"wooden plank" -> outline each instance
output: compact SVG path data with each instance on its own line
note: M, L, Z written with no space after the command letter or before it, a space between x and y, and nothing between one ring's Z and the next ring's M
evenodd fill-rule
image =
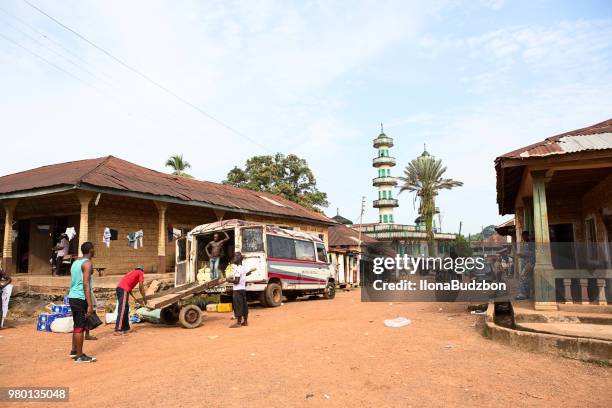
M167 290L156 293L150 296L147 296L148 299L155 299L164 296L168 294L175 293L179 291L183 290L188 287L196 286L198 284L196 283L190 283L192 284L178 286Z
M185 287L179 287L182 289L173 293L169 293L157 298L152 301L147 301L147 307L154 309L161 308L174 304L183 299L193 295L205 292L207 289L224 284L227 280L223 278L220 278L201 284L194 283Z

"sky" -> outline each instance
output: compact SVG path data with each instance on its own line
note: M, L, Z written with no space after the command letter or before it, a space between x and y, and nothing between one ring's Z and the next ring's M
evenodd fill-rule
M378 193L370 184L377 171L371 165L376 153L371 144L381 129L396 142L390 153L398 159L391 175L400 176L405 165L423 151L423 146L448 166L446 176L463 181L465 186L438 194L437 201L444 231L468 233L509 218L500 216L496 204L494 161L496 156L562 132L587 126L612 118L612 1L506 1L502 0L366 1L148 1L27 0L139 72L199 109L187 105L49 19L22 0L0 0L0 145L4 151L0 175L54 163L111 155L164 172L167 157L182 153L192 166L190 173L200 179L221 182L229 170L254 155L291 152L307 160L330 203L326 215L341 215L358 222L362 196L366 196L365 222L376 222L378 215L372 204ZM412 195L401 193L395 221L412 225L418 208Z

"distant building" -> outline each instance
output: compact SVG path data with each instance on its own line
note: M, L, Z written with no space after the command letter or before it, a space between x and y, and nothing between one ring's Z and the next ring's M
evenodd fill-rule
M377 155L373 160L372 166L377 170L377 176L372 181L372 185L377 188L379 198L373 201L373 207L378 209L378 222L355 224L353 228L378 240L389 244L396 253L402 255L406 254L412 256L429 256L424 221L422 217L415 219L416 225L410 225L396 224L394 218L394 209L400 205L394 195L394 190L397 186L398 182L397 178L392 175L391 170L396 164L396 159L390 155L390 151L393 146L393 139L385 134L381 124L381 132L373 141L373 146L377 151ZM435 246L436 255L448 253L450 241L456 239L456 234L448 233L442 233L434 224ZM422 155L430 155L425 149Z
M355 230L348 225L334 225L329 228L329 249L330 261L334 267L336 276L336 283L342 287L356 285L360 285L360 262L364 254L370 255L375 252L373 247L380 243L376 239Z

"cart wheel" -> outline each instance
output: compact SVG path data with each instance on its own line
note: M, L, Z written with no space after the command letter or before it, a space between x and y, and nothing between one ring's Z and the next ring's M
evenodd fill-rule
M202 322L202 313L201 309L197 306L192 304L193 305L188 305L181 308L179 314L179 321L184 328L190 328L188 329L197 328Z
M160 315L161 322L168 325L173 325L177 323L179 319L179 310L178 305L174 305L169 307L168 307L161 310Z

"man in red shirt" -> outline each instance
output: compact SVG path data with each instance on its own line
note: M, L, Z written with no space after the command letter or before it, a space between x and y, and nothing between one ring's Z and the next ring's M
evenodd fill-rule
M128 294L132 296L135 301L139 302L131 292L138 283L142 299L139 303L146 304L145 292L143 283L144 281L144 266L140 266L135 269L127 273L119 282L116 289L116 293L118 302L117 317L115 328L115 335L125 334L130 329L129 320L129 303Z

